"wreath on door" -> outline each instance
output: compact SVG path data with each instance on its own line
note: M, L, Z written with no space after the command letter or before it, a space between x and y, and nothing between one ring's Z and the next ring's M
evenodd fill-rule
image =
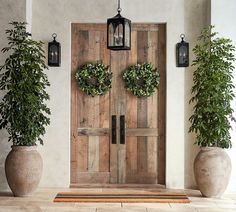
M160 82L160 75L156 68L155 69L151 63L141 63L143 64L138 64L131 66L127 69L125 70L123 74L123 78L125 85L126 89L133 93L135 96L142 97L148 97L153 95L158 87Z
M78 69L75 75L79 88L88 95L92 96L93 97L99 95L104 95L110 90L112 81L112 74L113 73L108 70L108 66L106 66L101 62L98 62L94 63L88 63Z

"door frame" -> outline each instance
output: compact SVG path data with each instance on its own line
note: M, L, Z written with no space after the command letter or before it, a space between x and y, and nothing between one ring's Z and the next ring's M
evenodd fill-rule
M164 96L164 107L166 107L166 25L161 23L162 27L160 29L164 31L163 35L164 34L165 39L163 39L163 42L159 44L163 50L160 54L165 55L160 59L161 69L163 69L165 73L163 76L162 74L164 86L163 84L162 88L165 88L163 89L158 92L162 92ZM141 184L95 184L90 185L84 184L79 184L79 188L80 187L97 187L95 186L102 187L100 186L107 187L124 187L127 185L131 186L132 187L144 187L146 186ZM153 24L155 23L148 24L150 23L142 23L142 29L147 28L151 25L161 25L157 23ZM162 155L164 152L164 161L165 159L166 149L166 145L164 141L164 145L162 147ZM162 122L162 127L166 127L165 122L166 124L166 116L164 112L164 119L160 122ZM163 187L163 185L155 184L151 184L150 187L154 187L152 186L159 187ZM162 184L165 184L165 170L164 173L164 174L161 181L162 181ZM164 166L164 170L166 169L166 161L162 162L162 163ZM166 134L165 136L165 131L164 129L164 134L158 136L162 136L164 139L165 141ZM78 185L72 184L71 182L70 187L78 187ZM72 152L73 143L71 142L71 150ZM72 139L74 135L72 133L71 135L71 140L72 142ZM132 25L140 25L140 23L136 23ZM87 23L82 23L81 25L85 26L86 24ZM93 23L88 23L88 25L95 24ZM71 105L72 103L72 97L71 99ZM71 171L72 173L72 169L70 165ZM150 185L146 185L148 188L149 186ZM72 111L71 109L71 115L72 113L73 109ZM166 108L164 109L166 112ZM73 175L71 172L71 176Z

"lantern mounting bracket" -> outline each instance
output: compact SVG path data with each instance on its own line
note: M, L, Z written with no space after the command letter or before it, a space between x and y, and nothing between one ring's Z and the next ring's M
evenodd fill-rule
M118 5L117 12L120 14L122 10L120 6L120 0L118 0Z
M56 41L57 34L55 33L52 34L53 41Z
M181 42L184 42L185 34L181 34L180 36L181 40Z

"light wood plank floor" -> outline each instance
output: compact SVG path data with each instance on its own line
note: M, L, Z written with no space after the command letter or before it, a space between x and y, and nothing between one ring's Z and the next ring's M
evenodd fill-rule
M71 191L72 189L53 189L43 188L45 189L38 189L36 193L32 197L22 198L17 198L13 197L11 193L0 193L0 212L67 212L134 212L236 212L236 195L224 195L221 199L207 198L202 198L199 191L191 190L185 190L191 200L191 204L163 203L53 203L53 200L56 194L57 193L63 191ZM74 189L72 191L102 191L100 190L113 191L111 189ZM139 187L139 191L143 190L145 191L150 190L154 191L154 189L140 189ZM128 189L113 189L117 191L117 190L128 191ZM129 189L131 191L136 189Z

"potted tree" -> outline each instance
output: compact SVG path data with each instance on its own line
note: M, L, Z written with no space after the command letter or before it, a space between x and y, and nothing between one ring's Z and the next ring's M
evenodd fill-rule
M234 54L235 48L232 44L231 40L217 37L217 33L213 31L214 26L210 26L203 30L193 51L196 57L192 65L196 67L193 76L193 80L194 84L191 91L193 96L189 101L195 104L193 114L190 118L191 126L189 132L196 132L196 144L202 148L196 157L194 163L194 173L197 184L203 196L210 197L220 197L226 189L229 181L231 170L231 161L227 154L223 149L232 147L230 133L231 121L235 121L233 114L233 110L230 103L234 96L233 90L234 86L232 80L232 73L234 69L233 62L235 59Z
M47 68L44 61L44 51L42 48L43 43L31 39L30 34L26 32L26 23L22 22L11 22L12 28L6 31L8 41L8 47L2 49L2 53L7 53L7 57L4 64L0 67L0 90L4 91L4 95L0 103L0 129L5 128L9 134L9 141L13 142L12 149L5 160L5 170L8 183L12 191L15 196L28 196L36 189L41 177L42 171L42 159L36 148L38 140L43 145L42 137L45 133L45 126L50 124L49 113L51 112L44 102L50 98L45 89L49 84L47 77L43 70Z

